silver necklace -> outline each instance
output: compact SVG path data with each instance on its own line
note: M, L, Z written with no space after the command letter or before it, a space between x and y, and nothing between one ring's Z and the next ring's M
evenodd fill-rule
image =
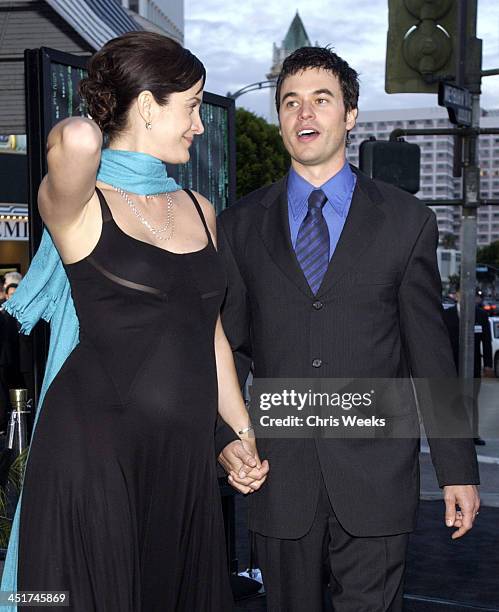
M167 200L167 219L164 225L159 227L153 227L150 223L139 210L129 196L128 193L119 187L113 186L113 187L122 197L127 203L134 214L143 225L156 237L161 240L169 240L173 237L174 231L173 200L169 192L159 193L158 194L146 195L146 199L150 199L161 195L165 195ZM168 235L164 236L162 234L169 231Z

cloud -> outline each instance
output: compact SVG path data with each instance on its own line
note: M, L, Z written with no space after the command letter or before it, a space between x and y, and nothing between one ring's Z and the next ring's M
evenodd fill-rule
M233 92L251 83L264 80L272 62L272 46L274 42L280 45L295 14L295 7L275 0L253 0L249 2L222 0L187 0L185 6L185 44L204 61L208 71L207 90L224 95L229 91ZM384 94L386 39L388 20L387 0L356 0L354 4L339 0L308 0L300 9L300 15L312 43L329 44L361 74L361 107L365 109L398 108L437 105L436 96L417 94ZM499 68L499 6L495 0L480 0L479 6L477 35L484 40L483 68ZM268 89L245 94L237 103L263 116L269 117L270 93ZM499 107L499 76L483 78L482 106L486 108Z

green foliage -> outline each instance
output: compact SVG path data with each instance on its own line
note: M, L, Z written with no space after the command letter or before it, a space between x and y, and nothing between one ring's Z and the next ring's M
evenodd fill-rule
M7 502L12 495L18 496L21 490L28 453L28 447L22 453L18 455L12 463L9 470L8 477L8 482L6 487L0 487L0 548L7 548L12 524L12 518L8 516L9 503Z
M442 235L440 242L441 246L445 249L454 249L456 248L457 236L453 234L449 233L446 233Z
M487 264L495 267L499 268L499 240L497 240L488 245L477 250L477 263Z
M290 158L282 143L277 126L270 124L264 119L245 109L237 109L236 114L237 179L237 197L239 198L263 186L271 183L282 177L288 170L290 163Z
M453 274L448 277L449 290L454 291L459 287L460 283L460 275L458 274Z

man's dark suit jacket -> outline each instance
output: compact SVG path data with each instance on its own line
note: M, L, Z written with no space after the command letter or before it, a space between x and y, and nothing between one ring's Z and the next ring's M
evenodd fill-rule
M493 367L492 352L492 342L490 326L488 316L479 306L475 306L475 326L479 326L482 331L474 334L474 377L477 378L481 377L481 372L482 350L484 366L491 368ZM457 307L453 307L444 310L444 320L448 330L456 369L459 369L459 317Z
M357 184L343 231L318 294L313 296L297 261L290 239L287 205L286 178L256 191L219 215L218 243L227 267L229 285L222 313L223 326L233 350L240 380L244 381L253 362L254 377L329 377L333 378L456 377L448 335L442 319L440 282L435 255L438 233L434 214L417 199L389 185L374 181L357 171ZM379 536L407 532L414 529L419 495L419 439L293 439L279 440L259 439L259 454L271 462L268 480L259 491L250 495L250 529L266 536L289 539L302 537L312 525L322 478L325 483L334 511L345 530L356 536ZM440 485L479 483L476 456L472 440L431 439L432 458ZM400 406L400 418L416 418L415 407Z

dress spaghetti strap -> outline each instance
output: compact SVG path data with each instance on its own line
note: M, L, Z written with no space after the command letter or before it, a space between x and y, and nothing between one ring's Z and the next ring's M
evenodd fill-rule
M98 196L101 208L102 217L103 223L107 222L113 219L111 211L103 194L101 190L97 186L95 189Z
M209 243L213 244L212 238L201 207L197 199L192 192L188 189L184 189L184 190L193 202L201 219L207 235Z

